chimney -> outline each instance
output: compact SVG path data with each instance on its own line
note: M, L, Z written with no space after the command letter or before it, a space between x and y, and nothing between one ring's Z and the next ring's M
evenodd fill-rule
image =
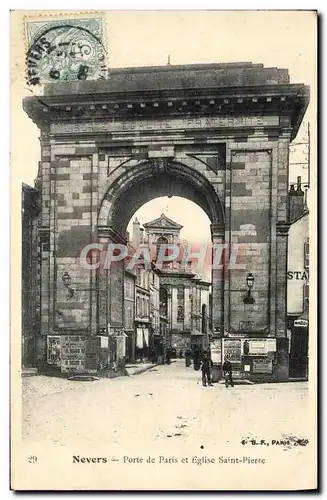
M297 185L296 190L293 183L290 188L288 195L289 201L289 221L291 222L301 216L304 212L304 193L301 187L301 178L299 175L297 178Z
M132 240L132 244L134 248L138 248L140 243L140 224L137 218L136 217L133 223L133 229Z

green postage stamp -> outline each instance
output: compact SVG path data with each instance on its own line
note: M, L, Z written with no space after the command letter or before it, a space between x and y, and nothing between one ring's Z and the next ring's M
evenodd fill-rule
M31 21L25 20L25 30L27 42L26 67L28 85L32 86L47 83L53 83L57 81L68 81L92 79L99 79L105 74L106 66L106 51L104 41L104 28L103 17L93 18L51 20Z

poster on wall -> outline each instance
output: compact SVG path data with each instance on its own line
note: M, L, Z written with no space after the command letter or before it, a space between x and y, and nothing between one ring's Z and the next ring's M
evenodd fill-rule
M270 359L264 358L266 359L253 359L253 373L263 373L261 374L268 373L272 373L272 360Z
M81 336L77 335L62 335L61 348L62 352L61 359L61 371L64 372L82 371L85 367L86 349L86 343L85 339Z
M224 339L223 342L223 357L229 361L233 363L240 363L241 361L242 347L242 340L240 339Z
M61 337L59 336L48 336L47 339L47 363L53 365L60 367L61 361Z
M249 340L245 340L243 346L243 355L257 356L268 355L269 352L276 352L276 339L253 339Z
M249 347L249 355L263 355L267 354L268 350L267 349L268 345L265 339L263 340L250 340L248 341Z
M221 339L213 341L212 341L210 346L211 358L213 362L217 364L222 362L222 343Z

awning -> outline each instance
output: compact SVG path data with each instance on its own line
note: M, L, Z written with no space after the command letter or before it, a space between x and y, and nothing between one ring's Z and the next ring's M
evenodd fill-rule
M144 328L143 331L144 346L145 348L149 346L149 333L147 328Z
M191 332L191 336L201 336L205 335L203 333L199 331L194 330L192 331Z
M137 337L136 344L137 348L143 349L143 332L142 328L137 328Z

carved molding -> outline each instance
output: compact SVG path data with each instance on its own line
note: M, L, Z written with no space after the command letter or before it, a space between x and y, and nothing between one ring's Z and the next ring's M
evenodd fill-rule
M151 166L155 173L163 173L168 171L172 160L171 158L164 157L161 157L157 158L149 158L149 162Z

